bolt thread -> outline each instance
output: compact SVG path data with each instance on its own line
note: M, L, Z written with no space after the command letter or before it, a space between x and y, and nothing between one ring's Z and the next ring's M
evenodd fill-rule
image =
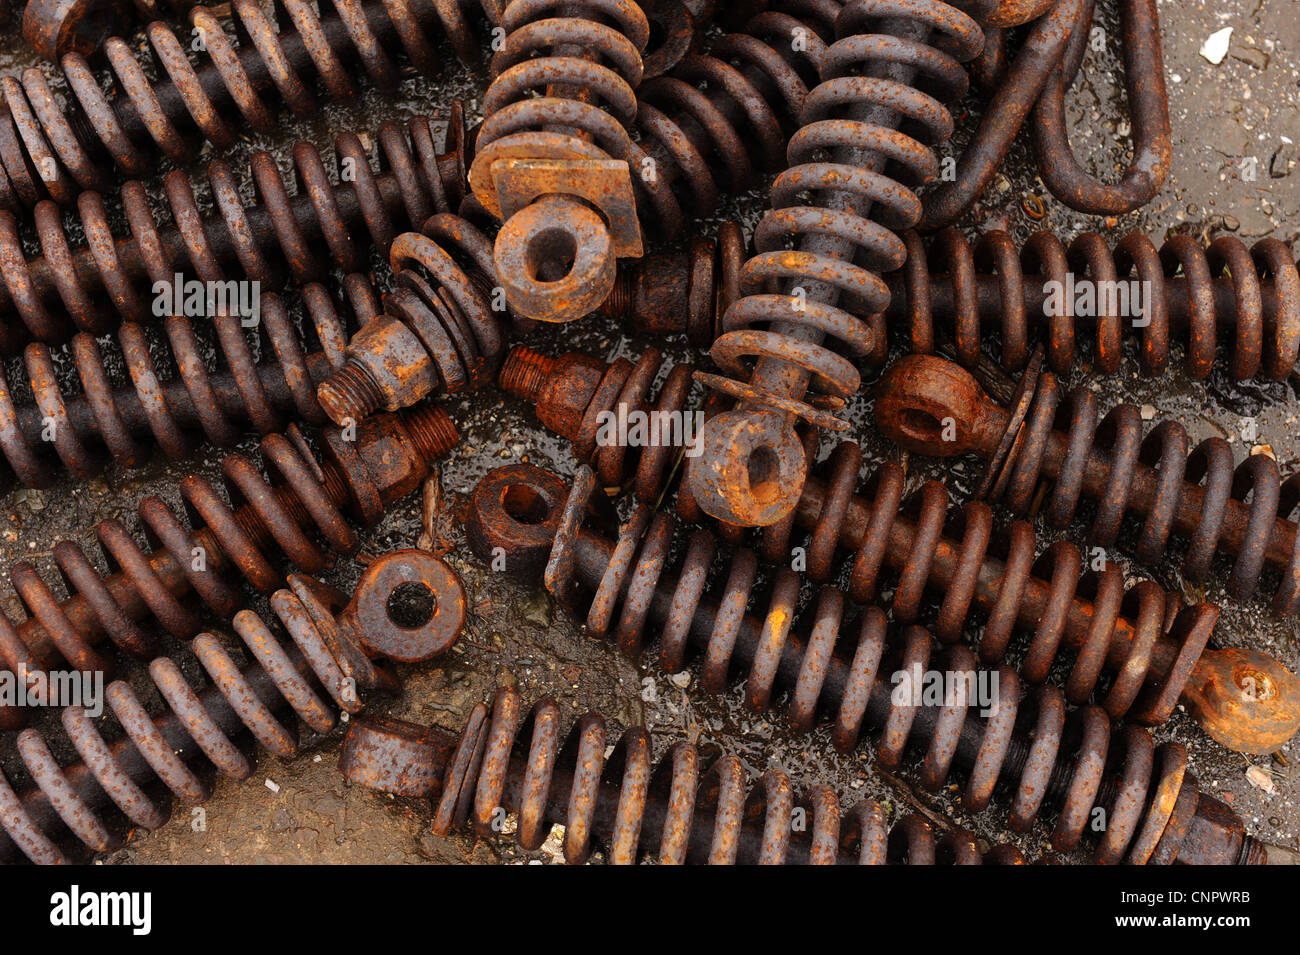
M459 434L450 417L441 405L425 404L404 415L404 422L418 451L423 458L430 461L443 456L453 448L459 440Z
M635 292L637 268L633 267L626 267L618 271L613 289L598 309L599 314L606 317L615 318L621 318L630 315Z
M536 403L540 398L543 384L552 373L555 365L554 359L525 346L516 346L508 353L499 376L499 387L506 392L530 403Z
M371 373L356 358L348 358L342 367L323 382L318 388L318 401L335 424L344 425L350 419L353 423L362 421L381 409L384 404L384 394Z

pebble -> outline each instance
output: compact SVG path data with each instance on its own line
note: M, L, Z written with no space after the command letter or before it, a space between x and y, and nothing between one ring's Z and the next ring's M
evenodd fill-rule
M1267 793L1272 794L1276 792L1276 787L1270 774L1263 769L1257 766L1252 766L1247 769L1245 774L1248 782L1254 787L1262 790Z
M1214 65L1219 65L1227 55L1229 44L1233 31L1233 27L1226 27L1210 35L1202 45L1199 52L1202 57Z

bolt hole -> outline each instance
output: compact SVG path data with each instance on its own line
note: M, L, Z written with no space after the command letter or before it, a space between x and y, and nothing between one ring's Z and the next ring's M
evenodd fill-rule
M408 630L424 627L433 617L437 608L437 597L427 585L417 582L406 582L397 587L390 593L387 603L387 613L391 622L400 628Z
M907 409L900 413L898 420L898 426L908 437L914 440L924 442L936 442L941 440L943 435L943 425L935 416L925 411L914 409Z
M548 517L551 512L548 504L535 488L524 484L515 484L506 489L502 501L505 512L518 523L528 525L542 524Z
M532 280L543 282L557 282L569 275L573 268L577 251L576 239L569 231L559 228L545 228L529 238L525 258L526 272Z
M758 446L751 451L747 463L748 477L751 495L760 506L765 506L777 499L781 492L779 458L775 451L765 446Z

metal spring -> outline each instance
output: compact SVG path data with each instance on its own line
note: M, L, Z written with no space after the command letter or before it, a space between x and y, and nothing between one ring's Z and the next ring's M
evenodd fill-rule
M885 346L883 320L876 315L888 305L888 290L876 273L895 270L904 263L904 245L891 229L865 218L870 205L881 204L890 227L907 228L919 221L922 205L905 184L879 171L890 160L905 168L909 181L923 181L937 175L937 159L927 146L894 128L901 116L919 124L927 141L942 141L952 133L952 117L939 101L922 92L912 78L919 74L948 100L962 95L968 79L960 63L978 54L983 38L977 23L940 0L850 0L836 17L837 41L825 49L818 65L823 82L806 97L800 118L802 125L788 143L789 167L772 186L772 209L761 219L753 240L759 253L747 263L742 276L742 298L733 304L724 319L725 333L712 345L712 358L726 376L700 376L709 385L747 403L799 416L821 427L844 428L847 424L801 397L809 387L833 406L857 392L861 377L851 360L820 344L823 337L838 339L854 355L879 355ZM783 295L763 292L768 282L786 280L790 286ZM938 46L925 41L933 30L944 37ZM850 310L834 305L840 295L848 295ZM799 204L802 193L812 193L816 204ZM823 149L832 152L831 163L816 160ZM872 23L881 33L860 33ZM797 369L799 385L786 380ZM833 118L843 110L849 118Z
M48 864L68 861L52 836L63 826L94 852L111 851L121 843L103 812L116 808L134 825L156 830L171 816L170 804L145 792L156 780L183 802L196 805L210 798L212 785L193 765L201 759L228 777L243 781L252 774L254 764L235 740L247 732L274 755L287 759L298 750L297 731L276 715L293 711L316 733L328 733L335 724L335 708L351 714L361 710L357 688L395 688L395 678L367 660L361 649L339 627L324 628L347 599L319 582L295 575L269 601L293 645L283 645L263 620L250 610L241 610L232 623L250 657L242 669L216 636L206 632L196 636L190 647L212 682L199 692L192 688L177 664L167 657L155 658L147 668L151 685L168 707L162 715L151 718L139 693L124 681L109 684L105 697L124 734L110 744L84 708L68 706L60 714L67 739L82 761L61 767L44 736L30 727L17 735L17 748L33 784L21 797L0 773L0 824L8 838L0 839L0 856L11 855L15 848L34 863Z
M138 622L152 618L170 634L185 640L200 631L200 617L193 600L184 599L190 590L219 617L230 618L241 606L240 590L227 571L234 570L261 593L270 594L285 581L274 560L281 553L301 571L317 575L328 567L331 553L351 554L359 542L342 508L354 500L347 478L333 462L318 463L294 427L287 434L269 434L260 441L270 478L242 453L227 454L221 465L230 504L206 477L191 473L178 486L190 518L190 528L160 497L149 495L137 507L151 550L143 548L120 521L110 518L94 528L111 573L103 577L80 545L67 539L54 545L52 553L69 596L61 601L28 561L16 562L10 570L10 580L29 617L19 625L0 613L0 661L13 673L41 674L61 658L74 670L112 672L112 661L92 647L104 636L127 655L146 658L155 648L155 640ZM409 413L402 421L418 461L433 462L459 439L444 410L428 404ZM0 727L8 728L21 719L21 712L7 706L0 709Z
M401 80L401 72L389 51L401 50L412 65L427 75L442 65L433 45L446 36L466 64L478 63L482 55L457 0L413 4L406 0L330 0L322 15L310 0L285 0L282 12L293 27L281 33L258 0L234 0L230 12L243 47L233 42L212 10L196 5L187 17L205 52L200 67L190 62L185 48L193 46L162 21L145 28L154 61L149 67L122 37L108 38L101 49L111 70L113 90L104 92L85 56L72 51L61 58L62 75L76 105L62 110L42 71L32 68L0 79L0 93L7 108L0 115L0 208L30 207L46 197L67 205L79 191L109 189L113 179L100 157L106 157L129 177L142 177L155 167L159 152L177 166L193 163L204 140L224 149L236 142L245 126L262 133L273 132L278 121L276 101L282 100L296 116L316 113L318 83L332 99L349 99L357 92L350 63L358 62L375 86L389 91Z
M629 132L637 111L636 89L644 75L643 55L651 33L647 16L633 0L512 0L501 15L505 38L492 60L492 80L484 96L483 121L469 178L474 194L503 224L493 246L499 276L512 308L532 320L571 321L590 313L611 290L618 258L643 254L642 237L631 184L637 164ZM510 187L501 168L515 160L547 161L553 158L586 164L558 184L553 170L533 167ZM649 185L650 195L668 192L665 184Z
M1271 378L1286 379L1300 355L1300 276L1291 247L1277 238L1263 238L1249 248L1236 236L1219 236L1206 248L1188 235L1175 235L1158 248L1149 238L1135 233L1122 238L1112 251L1101 236L1087 231L1067 244L1049 232L1038 232L1018 249L1009 234L998 229L981 234L973 245L957 230L949 228L924 243L914 231L903 234L908 258L899 276L892 280L888 320L903 324L913 352L930 353L935 350L935 316L940 316L954 343L958 362L971 369L978 364L984 327L996 325L1001 333L1001 364L1013 371L1025 367L1032 349L1030 321L1041 316L1047 327L1043 334L1049 366L1058 374L1067 373L1080 358L1081 322L1094 322L1096 367L1101 373L1112 374L1119 369L1126 323L1119 313L1099 302L1098 318L1076 318L1070 279L1101 285L1135 279L1144 290L1139 365L1143 375L1161 375L1167 367L1174 332L1185 331L1186 369L1191 378L1204 379L1213 369L1222 328L1230 337L1228 371L1237 380L1254 377L1262 369ZM1046 316L1049 281L1063 289L1061 314Z
M348 343L346 363L318 386L321 405L334 422L360 421L381 408L405 408L433 394L450 393L479 384L484 373L497 370L504 342L491 301L497 284L491 243L471 222L446 213L427 220L421 233L398 236L390 256L400 289L388 298L382 320L367 325ZM738 222L724 222L715 238L696 237L688 251L650 255L621 263L613 290L599 310L602 315L632 321L639 329L661 332L682 328L693 343L712 342L716 319L734 298L744 255L744 235ZM547 363L548 359L524 349L512 353L514 367L522 361ZM509 312L512 332L526 331L528 320ZM534 390L543 380L529 371L520 380ZM513 371L502 379L510 389L517 374Z
M1258 588L1266 562L1282 571L1273 600L1273 609L1284 616L1300 612L1300 535L1293 517L1300 506L1300 472L1282 480L1276 460L1265 454L1251 454L1236 465L1231 447L1222 437L1210 436L1193 449L1186 429L1174 419L1163 419L1145 435L1140 408L1121 402L1100 417L1096 395L1083 386L1065 393L1050 371L1040 376L1022 435L1001 467L994 493L1017 513L1029 512L1044 472L1050 442L1055 448L1050 468L1053 485L1046 501L1046 519L1055 527L1070 525L1085 489L1097 499L1096 515L1087 533L1090 541L1107 548L1116 542L1126 512L1144 516L1135 555L1146 564L1161 560L1176 529L1189 539L1182 572L1194 583L1207 579L1216 550L1235 555L1226 589L1235 600L1247 599Z
M637 113L636 93L643 74L642 55L649 40L650 26L644 11L630 0L513 0L504 9L501 24L507 33L491 64L493 78L483 101L484 122L476 141L476 152L482 157L495 143L497 149L528 145L545 150L549 135L571 141L575 139L561 130L577 130L591 137L610 158L632 161L632 144L627 132ZM610 112L593 105L591 98L599 99Z
M835 557L850 506L870 506L870 522L851 558L851 574L845 593L857 605L875 604L882 589L884 564L891 537L907 540L906 548L889 553L890 564L901 568L889 606L899 623L916 623L938 559L953 567L937 616L934 635L945 645L957 644L972 614L982 576L995 581L978 602L991 607L976 649L983 664L1003 661L1020 623L1027 586L1032 582L1044 590L1028 647L1018 666L1020 678L1033 685L1045 683L1064 653L1071 610L1087 600L1087 625L1065 684L1065 698L1074 705L1090 700L1108 663L1114 677L1100 705L1111 719L1132 718L1154 725L1168 719L1184 690L1218 618L1217 608L1203 603L1183 610L1179 599L1150 580L1141 580L1126 592L1123 572L1111 561L1101 573L1087 573L1077 546L1060 540L1038 556L1036 535L1026 522L1014 522L995 538L1006 545L1005 559L999 565L991 551L995 541L991 508L972 501L951 517L947 488L930 480L909 500L904 499L905 472L895 462L885 462L854 500L861 453L857 444L845 441L832 456L807 552L808 577L818 584L832 579L838 567ZM673 517L642 503L620 535L620 550L641 546L635 566L662 568L673 529ZM794 519L764 529L760 557L785 566L777 590L781 601L792 601L798 596L799 578L789 567ZM733 564L724 602L744 606L757 571L757 556L740 549ZM720 688L728 671L725 632L717 652L707 655L705 684ZM684 576L707 569L713 555L700 538L693 541ZM767 698L775 673L769 669L752 678L754 693ZM1160 680L1148 681L1158 655L1170 657ZM624 618L619 640L640 639ZM1125 648L1119 660L1107 661L1117 637ZM724 529L723 535L739 540L740 528ZM619 595L610 592L601 605L612 607ZM623 577L611 573L610 584L621 585ZM605 631L588 620L593 632Z
M582 527L597 486L590 469L581 469L568 493L559 479L534 467L516 466L495 471L475 491L475 508L487 511L486 525L497 523L496 501L508 516L511 506L525 505L528 547L554 534L543 581L562 604L587 606L586 625L596 635L611 633L621 652L636 657L650 633L658 638L660 664L671 673L684 667L688 645L703 657L699 675L706 691L721 692L732 678L744 674L746 704L756 711L767 711L778 693L788 695L792 724L802 732L813 729L821 713L833 714L832 740L838 749L853 749L867 724L881 732L875 756L885 767L899 766L908 754L922 751L921 784L931 792L940 789L958 764L968 774L962 802L974 811L985 809L1001 781L1012 793L1010 828L1025 832L1049 808L1057 813L1050 841L1056 850L1073 850L1091 829L1094 807L1104 807L1108 824L1095 849L1097 862L1174 862L1197 809L1199 792L1180 743L1156 744L1145 730L1132 726L1122 729L1122 745L1112 750L1110 717L1101 706L1086 706L1068 715L1062 690L1046 685L1033 690L1034 706L1022 708L1019 677L1005 664L997 670L998 707L987 717L961 699L930 707L896 703L889 673L930 669L931 637L924 629L908 625L891 646L884 611L870 606L853 625L844 623L844 593L829 585L818 592L810 626L794 633L801 578L786 565L775 574L765 615L746 613L758 561L748 549L734 552L719 575L712 573L718 541L705 529L694 530L676 573L666 571L673 521L666 513L634 518L615 544ZM940 668L986 685L993 675L978 676L975 654L961 645L948 648ZM510 529L470 534L479 556L513 535ZM1252 838L1244 836L1234 861L1259 862L1264 850ZM716 597L704 595L710 579L726 580ZM837 642L852 656L837 653Z
M827 44L823 38L833 34L834 19L841 5L834 0L799 8L762 12L750 19L738 32L712 38L707 52L688 53L667 75L645 79L638 90L634 124L640 136L627 158L638 169L650 158L657 173L652 181L637 175L633 180L639 194L651 201L653 208L642 213L666 238L678 235L686 218L682 207L689 209L691 217L707 215L719 207L724 187L733 194L753 188L760 172L784 167L788 132L801 112Z
M262 151L252 155L251 171L259 202L245 203L228 165L214 161L207 170L216 212L202 215L190 179L177 169L163 181L173 223L164 226L150 209L143 185L129 182L120 191L130 236L114 239L103 199L97 192L83 192L76 201L86 244L75 248L65 232L58 207L48 201L36 205L35 220L43 256L27 259L14 216L0 211L1 316L17 313L33 338L53 343L71 335L60 311L66 312L77 330L100 334L114 325L113 311L124 320L147 323L152 312L138 286L143 281L171 284L179 271L206 283L225 281L227 266L267 286L286 270L298 284L326 280L333 266L347 273L364 271L368 267L363 234L385 252L397 234L456 203L464 168L458 145L449 160L436 154L432 128L427 116L409 120L410 144L398 124L384 123L375 134L385 172L375 173L360 137L347 131L335 137L335 150L350 179L334 186L316 147L301 141L292 149L300 195L291 196L273 157ZM18 331L7 321L0 328L11 351Z
M242 438L244 421L265 436L287 425L285 414L318 425L327 421L316 399L314 385L342 363L349 330L336 302L324 286L313 282L302 289L302 304L321 350L307 354L282 299L273 293L261 297L259 326L274 357L258 362L237 315L215 315L216 347L225 371L210 372L189 318L175 314L163 320L170 361L177 376L160 375L145 327L128 321L117 330L118 354L130 377L130 386L112 387L100 343L85 331L74 336L69 349L84 391L67 395L59 384L50 348L43 343L29 343L22 358L35 401L17 405L4 371L0 367L0 449L21 484L45 488L58 479L59 463L81 481L98 474L112 461L128 469L147 463L151 441L172 459L192 452L191 432L198 429L212 446L227 447ZM355 273L344 280L359 325L378 312L378 300L367 277Z
M587 712L563 735L560 709L553 699L540 699L523 719L519 693L505 687L498 689L490 706L480 702L471 714L445 775L432 829L443 836L470 817L478 834L495 837L494 819L508 799L519 817L518 840L526 850L538 849L556 823L564 826L564 858L568 864L583 864L598 846L606 849L611 864L632 864L656 847L653 857L659 864L834 864L841 861L862 864L1024 864L1024 856L1012 846L1000 845L982 855L972 832L954 829L937 840L931 826L917 813L904 816L890 829L882 809L873 799L862 800L845 813L830 786L817 786L798 802L788 775L769 769L752 789L740 759L725 755L706 771L697 747L677 742L658 761L652 759L650 737L643 727L630 728L609 748L605 718ZM796 831L791 821L798 806L810 819L806 835Z
M900 573L889 604L899 622L912 623L919 618L926 590L943 593L935 633L945 645L959 641L976 605L989 610L977 650L983 663L1002 661L1018 628L1029 615L1026 586L1040 588L1042 614L1028 627L1033 635L1020 670L1030 683L1043 683L1068 645L1079 649L1066 683L1066 698L1075 705L1091 698L1109 658L1115 677L1102 705L1114 719L1129 713L1154 724L1167 719L1192 674L1218 617L1214 609L1204 604L1179 615L1180 600L1147 579L1126 592L1120 567L1110 562L1100 574L1088 574L1078 547L1061 540L1038 557L1037 536L1029 524L1018 520L995 534L990 506L974 500L955 513L947 487L935 480L905 498L905 472L897 462L884 462L857 492L862 455L856 442L838 444L824 468L824 481L810 476L799 502L787 519L763 528L759 553L771 563L788 563L797 524L812 530L805 554L808 577L821 584L837 574L840 549L854 551L847 593L856 604L873 604L883 589L886 562ZM576 459L593 467L602 487L621 487L631 474L640 506L627 532L635 539L670 489L682 448L666 444L641 448L631 460L623 443L597 446L601 413L649 410L646 389L660 374L662 355L652 348L634 364L625 358L591 365L604 371L576 431L569 433ZM536 403L543 383L554 375L554 360L517 346L504 363L499 383L504 390ZM688 402L689 366L678 365L669 373L653 409L679 416ZM685 483L677 488L676 513L690 524L706 518ZM1157 689L1139 700L1156 657L1170 657ZM1070 607L1089 600L1081 635L1071 635ZM743 540L745 528L719 522L719 535L733 544ZM816 458L815 433L804 431L808 460ZM1127 643L1124 653L1111 651L1116 640Z

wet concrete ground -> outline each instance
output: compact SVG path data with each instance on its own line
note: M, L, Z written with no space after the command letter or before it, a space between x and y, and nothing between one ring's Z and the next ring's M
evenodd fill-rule
M738 687L719 699L704 694L694 678L668 677L651 659L629 662L580 630L538 587L488 572L468 551L456 513L448 513L440 529L470 594L471 617L462 642L442 665L405 669L405 694L376 704L373 710L458 731L471 707L501 682L517 683L525 699L554 696L568 716L598 710L615 726L648 723L658 752L680 738L695 741L709 754L736 753L755 777L771 766L788 772L798 787L828 782L848 804L869 794L895 813L920 810L940 829L965 826L992 843L1005 838L1005 802L978 816L966 813L951 790L928 796L910 771L887 775L868 754L835 755L823 730L807 737L793 733L778 707L762 718L745 711ZM1247 239L1271 233L1290 240L1300 231L1300 121L1300 24L1292 3L1229 0L1221 3L1165 2L1160 7L1174 138L1173 175L1148 208L1110 224L1082 216L1056 203L1037 180L1026 143L1020 141L984 201L963 220L965 228L1007 227L1020 239L1046 225L1067 238L1089 228L1112 239L1136 229L1159 240L1174 229L1203 237L1230 230ZM243 785L222 778L199 815L181 805L172 821L154 833L135 832L124 848L99 860L107 864L170 862L483 862L554 858L554 839L540 853L522 853L506 836L486 843L461 834L444 840L429 833L430 807L346 785L335 770L342 730L320 738L306 735L299 756L285 762L262 755L255 776ZM99 560L92 526L116 515L134 529L136 504L148 493L177 504L175 481L196 466L215 478L221 456L209 451L188 465L156 463L138 472L114 471L84 486L67 480L44 492L15 491L0 499L0 565L27 558L54 581L51 547L61 537L77 539ZM1236 385L1218 375L1206 385L1191 383L1177 368L1160 381L1143 381L1129 361L1118 376L1094 381L1105 403L1121 396L1184 422L1195 439L1223 433L1241 456L1248 450L1238 436L1243 416L1257 419L1257 443L1271 445L1285 474L1296 469L1300 404L1291 385ZM1186 744L1201 785L1232 805L1280 862L1300 850L1300 748L1293 742L1274 757L1246 757L1223 750L1181 712L1154 735ZM452 512L487 469L525 460L572 474L573 460L564 444L539 429L525 408L492 389L448 404L465 438L442 468ZM270 147L282 161L297 137L328 147L330 129L370 129L383 119L445 109L452 96L463 96L472 113L479 106L476 79L454 68L441 80L410 79L395 101L369 94L351 108L328 108L315 123L287 123L279 136L248 141L238 152ZM1078 87L1068 97L1075 148L1092 169L1111 176L1127 157L1116 125L1126 116L1113 40L1104 52L1088 53ZM1300 665L1298 625L1272 617L1264 595L1236 607L1216 584L1200 589L1184 583L1172 561L1146 569L1163 584L1224 604L1216 640L1223 646L1248 646L1273 654L1294 672ZM615 321L591 320L536 334L530 343L549 352L575 347L609 356L640 353L651 341L630 336ZM367 538L366 553L413 545L419 532L419 502L412 500L393 510ZM866 468L892 453L871 427L870 387L848 409L856 427L851 435L871 451ZM956 491L968 490L976 471L970 464L947 468L912 458L912 475L947 473ZM1215 67L1197 53L1207 36L1228 25L1235 28L1228 57ZM759 191L724 210L752 224L766 197ZM355 562L341 562L326 578L347 591L360 573ZM1042 827L1014 841L1032 857L1048 853ZM11 739L0 740L0 764L16 783L21 781ZM27 62L12 40L0 40L0 71ZM978 118L980 98L975 93L955 111L967 132ZM1026 196L1043 198L1049 214L1039 223L1023 211ZM1100 25L1115 38L1112 4L1103 0ZM1271 792L1251 784L1246 771L1254 765L1264 771ZM22 609L6 585L5 608L17 620ZM22 369L10 358L5 369L15 383ZM146 693L139 666L130 681ZM672 345L673 358L689 358L686 349Z

